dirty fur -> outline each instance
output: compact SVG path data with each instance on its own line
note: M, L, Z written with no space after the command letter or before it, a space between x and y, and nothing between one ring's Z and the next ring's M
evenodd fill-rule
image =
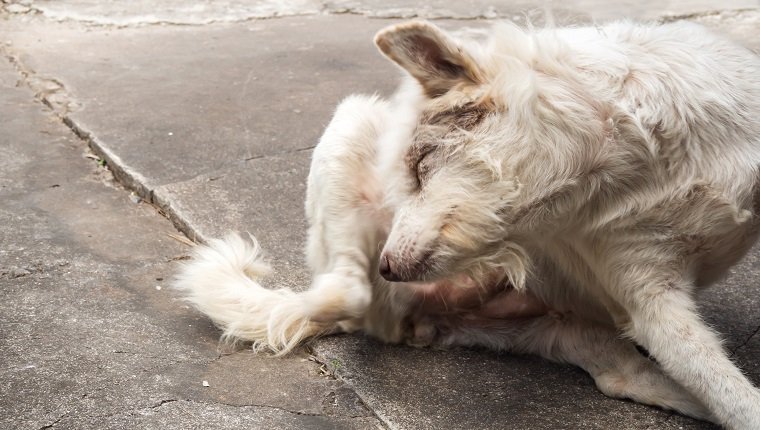
M392 99L354 95L342 102L315 150L308 183L306 212L310 225L307 255L315 277L311 289L301 293L262 288L257 281L266 271L256 246L234 234L199 248L195 260L183 268L176 283L189 300L223 329L225 336L254 342L254 347L283 354L308 339L321 334L362 330L387 342L406 342L417 345L475 345L537 355L583 367L605 394L671 409L734 429L760 429L760 393L729 359L716 333L696 313L695 292L718 279L745 254L758 235L758 167L760 159L760 62L751 52L699 26L681 22L657 26L620 22L593 28L526 30L510 25L496 25L487 41L460 41L430 23L416 21L388 27L375 36L378 48L408 75ZM640 355L634 344L643 345L657 362Z

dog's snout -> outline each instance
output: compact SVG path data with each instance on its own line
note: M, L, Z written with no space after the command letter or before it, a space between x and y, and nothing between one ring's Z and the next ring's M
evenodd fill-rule
M394 272L387 254L382 254L380 258L379 267L379 272L382 277L389 281L394 282L398 282L402 280L398 273Z
M427 265L427 261L431 253L426 253L420 258L404 257L388 252L383 252L380 257L379 261L378 270L381 276L385 279L392 282L408 282L419 281L425 276L425 272Z

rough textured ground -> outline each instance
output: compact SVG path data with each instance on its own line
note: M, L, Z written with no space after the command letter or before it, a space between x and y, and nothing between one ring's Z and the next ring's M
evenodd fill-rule
M169 237L179 230L197 240L216 236L230 229L249 230L260 239L276 267L270 285L304 288L309 283L301 252L305 230L302 203L310 152L339 99L353 92L389 94L399 73L377 53L370 40L377 29L406 17L432 17L448 28L488 25L490 19L543 22L542 4L530 1L435 1L419 7L403 1L162 1L106 2L91 0L1 1L0 6L0 311L0 428L506 428L711 428L706 424L637 404L609 399L597 392L591 379L579 370L533 358L464 350L442 351L383 345L358 335L323 339L291 358L274 359L218 346L218 332L166 287L172 273L188 252L186 246ZM623 17L668 20L688 18L725 31L753 48L760 48L760 14L757 1L725 0L717 11L708 1L653 2L572 0L553 8L559 22L583 23ZM760 383L760 251L752 253L722 285L704 295L703 314L726 337L726 346L753 380Z
M0 115L4 118L0 136L0 228L0 347L3 361L0 396L0 428L196 428L228 428L235 424L263 428L374 428L379 422L346 384L328 376L304 354L281 360L217 349L217 332L208 322L179 301L167 286L177 261L186 257L186 247L168 236L177 230L149 204L135 204L127 191L113 181L109 172L87 156L86 145L23 85L17 86L19 75L6 61L0 63Z

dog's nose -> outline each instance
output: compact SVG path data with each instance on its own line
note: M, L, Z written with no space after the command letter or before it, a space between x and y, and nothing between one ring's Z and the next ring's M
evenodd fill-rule
M380 258L379 267L379 272L382 277L389 281L393 282L397 282L401 280L398 274L393 272L390 261L387 255L383 254Z

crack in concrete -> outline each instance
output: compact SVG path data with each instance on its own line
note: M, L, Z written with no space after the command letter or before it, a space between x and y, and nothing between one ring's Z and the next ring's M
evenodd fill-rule
M52 422L39 428L38 430L41 430L53 428L55 426L69 414L68 411L57 418Z
M41 11L33 6L32 1L22 2L9 2L3 1L2 8L0 8L0 11L6 12L7 14L20 15L32 15L41 13Z
M146 406L114 412L109 414L91 415L90 418L108 418L123 415L135 415L145 411L156 411L169 404L178 404L183 403L203 405L216 405L240 409L264 409L282 412L290 415L303 416L321 417L325 418L338 416L343 419L348 419L352 420L369 418L373 417L378 418L374 414L367 416L333 415L294 410L283 407L264 404L234 404L218 401L208 401L185 398L165 398ZM66 412L54 420L50 423L38 428L38 430L52 429L70 414ZM369 408L367 409L372 412Z
M9 48L0 43L0 55L4 56L14 68L21 77L21 82L33 91L35 99L39 101L51 109L61 119L80 106L70 96L65 86L60 80L53 78L40 77L34 70L26 65L20 60L20 56Z
M231 404L223 402L216 401L212 402L201 402L190 400L187 401L192 402L210 404L217 404L231 407L242 408L258 408L274 410L284 412L289 414L305 416L325 417L328 416L320 413L311 413L302 411L292 410L282 407L269 405L259 404L251 404L239 405Z
M189 27L197 27L218 24L232 24L274 19L295 17L312 16L317 14L315 13L303 12L305 13L297 13L267 16L253 16L234 19L210 19L199 22L185 22L166 20L157 20L133 21L128 23L102 22L95 19L77 18L47 18L59 22L70 22L85 25L89 27L116 29L141 28L141 27L158 26ZM40 10L39 16L46 17L45 13Z
M299 152L303 152L315 149L316 148L316 144L314 145L312 145L305 147L293 150L292 153Z
M305 346L310 356L309 360L321 365L320 370L325 369L328 375L343 383L353 391L356 396L373 416L377 418L386 429L396 429L399 427L394 425L391 419L383 413L371 407L366 396L355 389L350 377L344 377L341 367L335 365L325 357L320 356L319 351L312 346Z
M733 357L738 351L749 343L752 338L760 332L760 326L759 326L739 345L732 350L729 356L729 357Z
M157 409L161 407L166 404L176 402L180 400L176 399L164 399L153 405L148 407L147 409ZM145 409L147 408L142 408Z
M57 22L73 22L91 27L122 28L135 28L151 26L169 26L192 27L219 24L228 24L295 17L323 15L350 15L376 19L407 19L418 18L434 20L481 20L508 19L512 17L513 13L499 11L493 6L467 14L456 13L452 11L421 7L382 7L373 9L349 4L334 4L328 1L316 2L299 5L280 4L276 1L269 4L265 3L258 7L251 7L239 12L240 16L226 15L220 11L211 11L222 16L205 18L179 17L155 17L155 12L139 14L119 20L96 14L79 13L75 11L61 10L48 6L36 6L30 0L27 4L9 3L0 9L10 15L26 15Z
M293 17L314 15L321 12L323 3L302 9L274 0L254 5L243 5L243 11L236 11L232 8L212 9L211 13L219 16L215 18L197 18L193 21L193 12L192 8L180 10L176 17L161 18L155 14L161 15L162 11L157 8L153 7L141 14L137 14L119 19L109 18L108 10L88 14L86 6L83 11L58 7L54 4L35 5L33 0L19 1L5 1L0 4L0 12L8 16L20 15L25 16L35 16L49 21L78 23L89 27L122 28L129 28L153 26L200 26L216 24L228 24L287 17ZM170 15L177 12L170 7L162 13ZM243 15L234 16L235 12Z
M123 186L132 191L149 203L153 203L153 190L147 185L149 181L139 173L130 167L96 138L93 133L78 124L68 115L63 115L59 117L65 125L81 140L86 143L90 150L106 164L116 180Z
M140 411L151 410L155 410L160 408L167 404L179 402L184 402L193 404L210 405L218 405L235 408L256 408L273 410L282 412L293 415L320 417L327 417L331 416L321 413L313 413L297 410L293 410L283 407L264 404L257 404L253 403L247 404L233 404L220 401L208 401L185 398L172 399L163 399L152 405L127 411L119 412L106 416L113 416L126 413L133 414ZM349 416L341 416L341 418L367 418L359 416L355 417Z
M0 266L0 279L15 279L27 277L40 274L47 275L58 270L63 267L68 266L70 262L63 259L59 259L51 262L33 261L21 266L9 266L11 267Z
M347 15L384 20L414 19L466 21L485 20L531 20L526 16L516 14L512 11L501 11L492 5L481 10L474 10L470 13L459 13L446 9L423 7L382 7L370 8L365 6L325 1L294 5L275 2L267 3L257 6L245 6L243 11L226 12L219 10L209 12L218 16L195 18L191 16L171 17L157 17L155 10L118 19L107 17L105 12L96 13L89 15L79 12L34 5L32 0L23 5L11 2L0 9L10 15L29 15L50 21L78 23L90 27L111 28L118 29L157 26L195 27L219 24L230 24L297 17L314 16L336 16ZM665 15L658 19L663 23L686 19L696 19L730 13L739 13L758 10L754 8L740 8L742 9L700 11L682 14ZM546 9L536 7L533 12L549 13ZM173 11L162 11L169 14Z
M0 55L6 58L20 76L20 82L32 90L35 99L48 107L57 118L76 135L103 164L111 173L116 181L129 190L135 191L138 195L149 203L153 202L152 196L153 192L147 185L147 179L129 167L95 138L92 133L77 124L70 115L79 105L74 100L65 86L60 80L53 78L44 78L37 75L36 71L22 62L19 55L15 53L6 46L0 43Z
M738 8L740 9L720 10L716 10L700 11L691 13L683 14L666 15L662 16L657 21L661 23L666 23L683 20L695 20L708 17L720 16L726 14L739 14L758 11L758 8Z

